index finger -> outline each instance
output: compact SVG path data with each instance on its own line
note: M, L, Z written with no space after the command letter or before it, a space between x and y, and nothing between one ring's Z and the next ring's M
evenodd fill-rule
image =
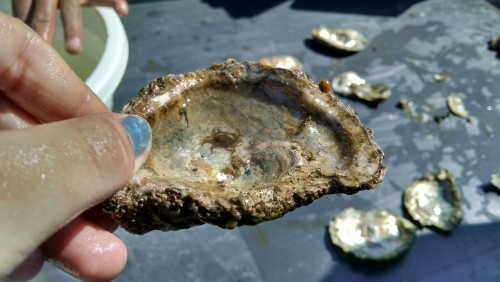
M6 97L20 108L42 122L48 122L80 116L92 113L110 111L105 105L79 77L74 73L53 48L22 22L7 15L0 13L0 39L2 51L0 55L0 93Z

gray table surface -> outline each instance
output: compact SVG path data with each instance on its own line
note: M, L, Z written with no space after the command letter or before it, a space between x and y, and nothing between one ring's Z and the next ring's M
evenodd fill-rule
M123 19L130 43L130 60L123 80L116 93L114 103L116 112L149 81L164 74L193 71L227 59L248 60L279 54L294 55L304 63L304 69L314 80L331 79L335 75L348 70L356 71L369 81L390 85L394 94L376 108L341 98L353 107L362 121L375 131L375 138L385 152L388 171L383 183L375 190L361 192L353 196L337 195L326 196L279 219L255 226L226 230L207 225L174 232L154 232L137 237L119 229L117 233L127 244L129 252L127 267L117 281L488 281L500 279L500 194L488 186L490 175L500 169L500 61L496 53L487 50L486 43L489 37L500 33L500 11L490 3L476 0L381 1L250 1L184 0L132 5L129 16ZM402 191L411 181L440 168L445 168L454 173L463 195L464 221L449 237L422 228L411 251L401 261L381 267L347 262L330 245L326 227L329 220L345 208L350 206L365 210L378 208L402 215ZM350 56L340 56L310 41L310 29L321 26L355 28L369 37L370 45L363 52ZM466 106L472 117L470 122L453 116L443 123L414 119L396 107L398 100L404 97L414 99L418 110L432 116L447 113L445 97L454 92L463 92ZM432 75L436 73L448 73L452 79L445 83L434 82Z

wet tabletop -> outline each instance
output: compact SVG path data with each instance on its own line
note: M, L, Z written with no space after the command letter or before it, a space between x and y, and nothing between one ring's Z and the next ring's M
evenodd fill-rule
M370 82L386 84L392 88L393 95L377 107L369 107L359 102L340 98L353 107L364 124L374 130L376 140L385 153L388 172L382 184L375 190L361 192L353 196L337 195L326 196L277 220L255 226L226 230L211 226L202 226L175 232L154 232L141 236L131 235L120 229L116 232L127 244L129 251L128 265L117 281L418 281L475 281L494 280L500 278L500 194L489 185L490 175L500 169L500 59L496 53L487 49L487 40L500 32L500 11L492 4L480 0L380 1L251 1L181 0L132 5L129 16L123 19L130 43L130 59L124 78L118 89L114 102L116 112L149 81L164 74L188 72L233 58L239 60L251 60L279 54L293 55L303 62L305 71L313 80L330 79L344 71L355 71ZM344 209L351 206L362 210L385 209L402 216L402 191L411 181L441 168L446 168L454 174L463 195L464 220L461 226L448 236L424 229L420 230L412 250L401 261L383 266L347 263L332 247L327 232L328 221ZM310 30L321 25L357 29L371 41L363 52L349 56L342 56L311 41ZM440 124L433 117L447 114L446 97L455 92L463 92L463 100L471 116L469 121L452 115ZM413 99L417 115L412 116L396 106L401 98ZM447 74L451 79L446 82L435 82L432 74Z

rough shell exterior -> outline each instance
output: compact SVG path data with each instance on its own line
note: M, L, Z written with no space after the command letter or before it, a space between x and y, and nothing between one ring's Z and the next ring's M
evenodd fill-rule
M207 223L226 228L233 228L240 225L250 225L277 218L300 206L306 205L325 194L340 193L350 194L376 187L384 178L383 153L373 139L373 132L362 125L351 108L341 102L329 92L323 93L318 86L301 72L274 68L255 63L228 60L225 64L214 64L209 69L176 75L167 75L154 80L123 108L123 112L143 116L153 128L153 145L151 155L146 163L126 186L103 204L104 210L108 212L130 233L143 234L152 230L176 230ZM230 164L224 167L218 166L222 161Z

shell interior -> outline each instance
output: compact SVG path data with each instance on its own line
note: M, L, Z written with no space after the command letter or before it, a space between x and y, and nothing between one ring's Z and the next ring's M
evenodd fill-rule
M345 252L351 254L358 259L379 261L395 259L399 257L409 249L415 239L416 229L415 225L409 221L401 217L396 216L384 210L376 210L364 212L353 208L347 208L330 221L329 226L330 237L333 244L339 247Z
M257 62L261 64L276 68L281 68L285 69L302 71L303 67L303 66L299 59L296 58L292 56L284 55L278 55L270 57L260 58Z
M440 170L426 176L419 180L413 182L404 190L404 206L412 218L423 226L430 226L446 232L453 231L460 223L462 218L461 197L460 191L456 185L454 177L448 170Z
M359 32L353 29L333 28L320 27L312 30L312 35L314 39L330 47L340 51L347 52L358 52L364 49L368 42L366 38Z
M334 78L332 82L332 87L334 92L342 95L348 97L353 98L364 101L370 103L377 103L387 99L391 96L392 92L390 88L385 85L381 84L371 84L354 72L344 72Z
M105 204L105 208L128 230L135 233L144 233L155 229L168 230L185 228L209 222L229 229L244 224L253 224L278 217L325 194L338 193L351 193L375 187L383 178L386 170L382 163L383 153L373 140L373 132L363 127L351 108L341 103L330 93L322 93L317 85L302 73L248 62L238 63L230 59L226 64L214 65L209 69L178 75L168 75L154 81L143 89L138 97L125 106L124 112L141 115L150 122L153 132L153 145L150 157L125 188L117 193Z
M434 80L434 81L439 82L448 82L450 80L450 76L448 74L444 73L435 73L437 74L433 74L433 76L432 76Z
M490 181L492 185L498 189L500 189L500 172L498 173L492 174L490 178Z
M355 72L349 71L350 72L345 72L340 74L333 79L332 84L333 91L336 93L345 95L349 95L353 94L353 87L358 87L362 85L366 84L366 80L361 77Z
M456 115L463 118L467 118L469 116L469 112L467 111L464 103L462 99L462 94L460 93L455 93L447 97L447 104L451 112Z

